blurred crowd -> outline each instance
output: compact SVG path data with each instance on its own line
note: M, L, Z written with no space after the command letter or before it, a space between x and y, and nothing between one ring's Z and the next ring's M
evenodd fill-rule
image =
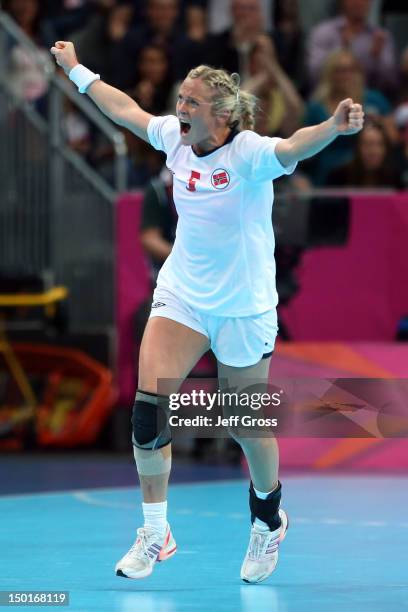
M256 129L261 135L286 137L300 127L318 123L328 118L342 99L349 97L363 104L367 117L366 128L357 136L337 139L323 152L301 166L290 180L290 188L301 190L320 187L408 188L408 46L404 48L408 23L408 2L399 0L2 0L1 6L35 44L44 62L51 61L48 50L55 40L73 40L80 60L109 83L127 92L146 110L154 114L174 113L178 85L191 67L204 63L240 73L242 86L255 94L259 100ZM15 95L35 104L44 112L48 83L35 58L19 45L9 44L9 80ZM68 101L65 106L64 131L69 146L86 156L93 165L103 164L110 153L95 137L85 117ZM162 170L163 158L144 143L127 133L129 152L129 179L131 187L142 187Z

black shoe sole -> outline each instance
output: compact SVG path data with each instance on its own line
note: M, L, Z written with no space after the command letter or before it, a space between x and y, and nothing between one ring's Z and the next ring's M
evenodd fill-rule
M127 578L130 578L122 572L123 571L119 569L119 570L116 571L116 576Z

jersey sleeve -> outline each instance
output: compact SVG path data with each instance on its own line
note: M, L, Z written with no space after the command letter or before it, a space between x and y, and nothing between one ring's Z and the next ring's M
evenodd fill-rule
M180 139L180 131L179 122L176 116L168 115L169 116L157 117L152 117L148 124L147 133L150 144L157 150L163 151L167 154L172 148L177 145Z
M280 162L275 152L276 145L282 139L277 137L262 137L254 132L247 130L238 135L234 140L235 148L234 157L237 165L236 170L239 175L248 180L261 181L273 180L278 178L283 175L288 175L293 173L298 163L285 167Z

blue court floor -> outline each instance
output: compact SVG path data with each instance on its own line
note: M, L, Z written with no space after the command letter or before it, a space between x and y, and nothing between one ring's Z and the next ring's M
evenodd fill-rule
M128 580L114 576L114 563L126 552L134 538L135 528L141 524L140 491L135 488L87 489L59 492L0 496L0 529L1 553L0 590L62 590L70 592L70 611L102 610L127 612L228 611L256 612L273 611L354 612L366 611L390 612L408 609L408 479L400 477L310 476L283 477L284 504L291 521L288 535L282 546L278 568L271 578L261 585L246 585L239 580L239 572L248 537L247 481L239 480L172 485L169 497L169 517L179 548L178 553L167 562L158 564L153 575L145 581Z

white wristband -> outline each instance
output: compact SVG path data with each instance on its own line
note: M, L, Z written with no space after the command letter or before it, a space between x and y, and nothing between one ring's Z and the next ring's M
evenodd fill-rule
M94 73L83 65L82 64L78 64L70 71L69 75L69 79L78 87L79 93L84 94L90 85L97 80L100 80L100 75Z

